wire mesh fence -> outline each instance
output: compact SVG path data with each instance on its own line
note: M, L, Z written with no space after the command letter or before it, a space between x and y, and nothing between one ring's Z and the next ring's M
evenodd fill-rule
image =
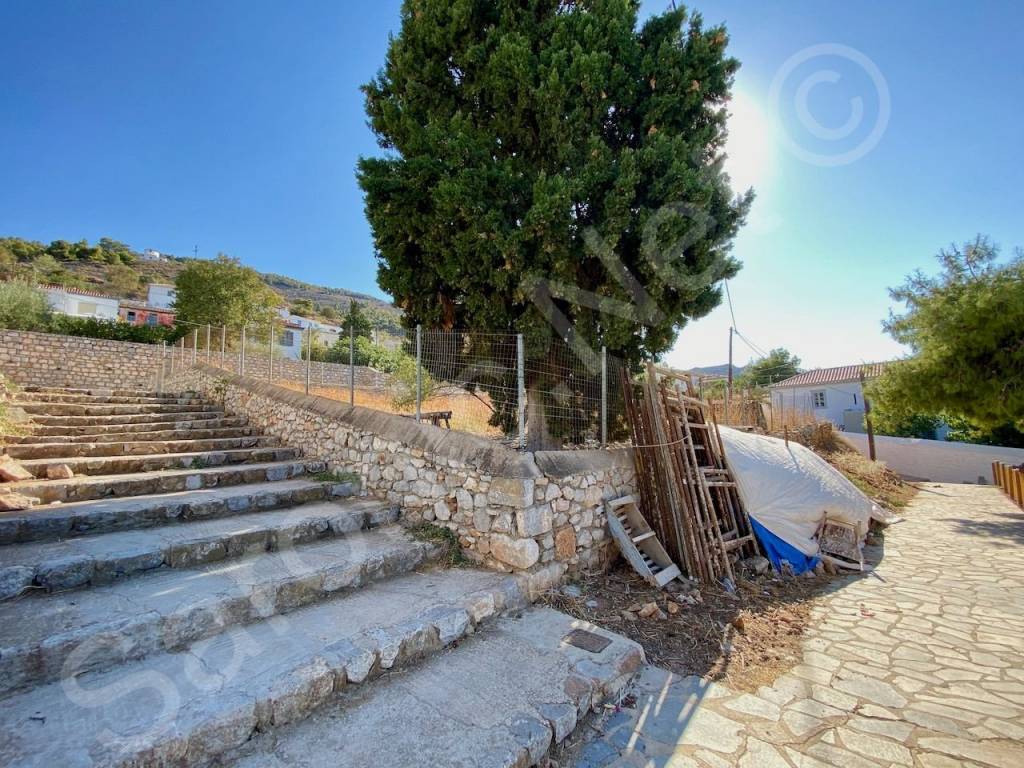
M163 351L167 374L198 362L315 395L398 414L442 427L482 435L517 448L596 447L621 439L625 434L622 397L617 383L621 362L600 348L593 350L559 339L539 345L526 343L519 334L413 329L399 335L378 333L360 335L344 330L277 322L243 327L196 326Z

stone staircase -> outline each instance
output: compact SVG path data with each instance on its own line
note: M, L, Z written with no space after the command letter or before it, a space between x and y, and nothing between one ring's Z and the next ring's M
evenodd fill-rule
M608 647L594 653L565 642L577 622L559 613L530 606L516 577L436 565L443 548L432 540L419 540L398 525L398 510L383 502L354 497L355 486L326 473L326 465L259 433L219 407L192 394L29 387L15 401L36 424L28 436L3 438L9 452L35 477L4 486L44 502L30 510L0 513L0 764L7 766L404 765L521 766L535 764L593 706L623 686L643 657L637 645L591 626ZM59 464L72 469L71 479L46 479Z

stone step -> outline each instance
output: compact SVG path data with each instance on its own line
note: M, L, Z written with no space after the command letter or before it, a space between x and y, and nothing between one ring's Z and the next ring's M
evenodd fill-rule
M131 422L115 421L93 424L47 424L37 423L31 427L33 435L54 436L78 436L101 435L113 433L145 432L175 429L205 429L247 426L247 421L242 417L213 414L196 414L200 418L173 418L165 420Z
M59 416L80 416L87 417L143 414L188 413L211 411L223 411L219 406L200 401L200 404L188 405L166 404L137 404L117 405L34 402L20 402L16 405L30 415Z
M393 673L369 687L342 691L331 703L283 728L264 728L233 753L224 756L219 764L239 768L334 768L343 754L343 765L354 767L418 768L422 766L472 766L476 768L523 768L543 763L551 747L571 734L582 717L618 694L645 661L638 643L548 608L532 608L517 616L498 619L448 653L432 657L409 671ZM598 653L587 651L564 642L567 635L578 628L611 642Z
M167 470L113 475L76 477L66 480L27 480L5 484L6 488L13 492L40 499L43 505L85 501L107 498L119 498L261 482L286 480L306 474L324 471L326 464L321 461L284 461L198 469ZM37 507L33 511L44 512L45 508Z
M277 511L264 511L215 520L207 520L73 538L57 541L0 546L0 601L33 589L49 591L99 585L159 568L187 568L264 551L275 551L321 539L340 536L398 521L398 508L377 500L355 499L315 503Z
M172 423L186 421L195 422L225 418L226 414L221 410L205 410L201 411L175 410L161 413L141 413L106 415L63 415L31 414L32 422L38 425L57 426L89 426Z
M30 768L58 766L199 766L208 764L260 733L297 721L338 698L340 690L368 690L386 684L380 674L442 650L478 628L482 634L498 613L524 604L513 578L466 568L408 574L269 620L262 620L197 643L178 653L160 653L101 672L87 672L11 696L0 703L0 764ZM348 746L333 756L335 766L345 764ZM400 726L405 713L393 712L394 726ZM454 765L449 760L418 765ZM508 678L499 682L502 690L509 688Z
M76 394L96 396L121 396L154 398L166 396L169 394L150 390L123 388L110 389L98 388L82 388L33 385L26 385L19 388L22 393L67 394ZM184 393L175 393L196 396L191 391Z
M0 694L94 670L102 670L161 651L176 651L230 628L277 616L380 580L406 573L426 564L441 552L438 543L415 541L399 526L390 526L277 552L270 552L186 570L163 569L87 590L49 595L33 595L0 604Z
M349 483L320 482L304 479L233 486L175 493L169 493L46 506L18 512L0 512L0 544L49 540L122 530L138 529L175 522L179 523L202 519L215 519L262 510L279 508L327 499L333 496L350 496L356 489Z
M153 429L153 425L128 425L139 427L133 430L120 430L108 432L92 432L85 434L35 434L24 436L3 436L4 442L17 443L103 442L150 441L229 438L255 435L255 431L249 426L228 426L192 427L184 426L180 428L174 423L173 428L163 429Z
M70 468L76 476L113 475L118 474L155 472L167 469L195 469L245 463L259 463L293 461L299 457L299 452L292 448L272 447L268 448L248 448L219 451L200 451L127 456L39 458L22 460L20 464L37 478L46 479L48 468L64 465Z
M162 453L181 453L274 447L279 445L279 440L273 437L248 436L243 437L197 440L138 441L100 443L96 442L82 442L24 443L7 445L6 450L12 457L20 460L39 459L51 459L63 457L89 457L151 455Z
M182 395L166 394L158 396L151 396L71 393L67 392L32 392L28 393L15 393L12 402L17 405L20 401L26 401L42 403L121 404L177 404L182 405L203 404L205 400L194 394L186 394Z

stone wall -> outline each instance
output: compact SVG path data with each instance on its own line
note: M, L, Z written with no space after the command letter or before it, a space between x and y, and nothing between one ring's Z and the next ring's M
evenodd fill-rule
M607 529L604 501L632 492L634 472L629 451L561 451L530 453L516 451L484 438L418 423L404 417L311 396L202 365L178 373L169 386L222 397L227 410L246 417L255 427L341 470L357 472L363 479L365 493L399 503L407 520L432 522L454 530L469 558L496 570L533 573L539 589L560 579L567 573L604 568L616 552Z
M350 367L345 364L314 362L310 363L310 380L312 385L347 388L350 381ZM274 380L306 381L306 362L274 355L273 374ZM356 365L355 370L355 386L360 389L385 389L388 384L388 375L369 367ZM245 376L259 380L268 380L269 366L269 354L247 351L245 359ZM219 350L214 349L210 357L210 365L237 374L240 362L237 351L226 353L222 364ZM177 364L183 353L186 365L191 363L191 349L176 347L173 352ZM201 348L197 351L197 362L206 362L206 351Z
M0 372L20 385L114 388L138 388L153 389L157 387L162 349L159 345L142 344L24 331L0 330Z

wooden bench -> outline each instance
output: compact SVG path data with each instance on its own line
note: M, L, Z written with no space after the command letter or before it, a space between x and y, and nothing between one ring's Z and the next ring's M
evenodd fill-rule
M443 427L451 430L450 423L452 415L452 411L443 411L421 412L419 422L429 421L434 426L440 427L444 421ZM416 419L415 414L403 414L407 418Z

